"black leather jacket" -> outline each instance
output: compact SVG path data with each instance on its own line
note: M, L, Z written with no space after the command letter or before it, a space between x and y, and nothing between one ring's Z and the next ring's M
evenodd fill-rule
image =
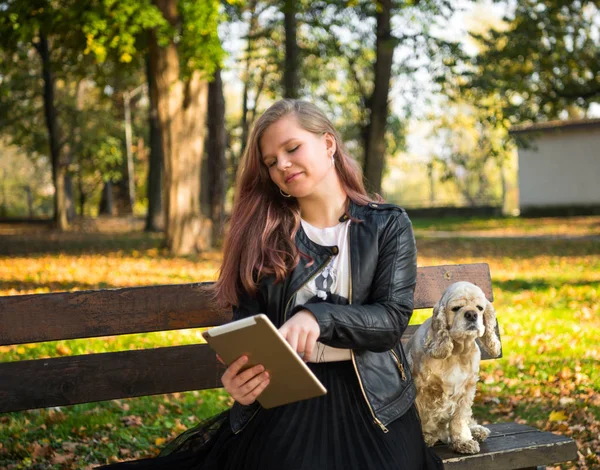
M350 222L350 305L339 305L325 302L299 305L291 309L297 291L337 253L339 247L318 245L311 241L301 227L296 236L296 244L299 250L311 256L316 262L307 268L308 261L302 257L298 265L283 282L275 284L272 277L265 277L259 283L259 293L254 299L244 295L240 300L240 306L233 308L234 319L265 312L278 328L299 309L308 309L315 315L320 328L319 342L333 347L352 349L352 359L364 396L375 422L386 433L388 424L406 412L414 402L416 391L400 339L407 326L413 311L413 297L416 280L416 247L411 223L404 209L394 205L373 203L363 206L350 202L349 215L364 222ZM240 432L261 407L257 402L246 407L235 402L230 412L230 421L233 432ZM347 220L349 216L343 215L339 221Z

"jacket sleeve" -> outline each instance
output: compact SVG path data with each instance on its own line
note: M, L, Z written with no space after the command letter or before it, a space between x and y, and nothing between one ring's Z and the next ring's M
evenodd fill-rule
M333 347L355 349L363 349L379 352L388 350L396 346L407 326L413 311L413 300L416 281L416 259L417 251L411 222L406 213L403 212L393 218L380 236L380 243L377 264L368 301L364 304L341 305L324 302L299 305L294 308L292 313L305 309L311 311L316 318L320 328L320 336L318 341Z

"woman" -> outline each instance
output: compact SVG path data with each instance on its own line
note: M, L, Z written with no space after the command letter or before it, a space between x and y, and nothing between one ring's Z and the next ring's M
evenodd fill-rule
M178 436L155 458L115 465L121 467L224 469L357 469L419 469L442 468L441 460L425 447L414 403L415 389L400 341L412 313L416 271L416 248L410 220L402 208L370 199L363 186L361 173L355 161L348 156L337 130L316 106L299 100L283 100L274 104L258 119L252 131L237 180L236 195L220 276L214 287L215 297L223 305L233 305L234 319L265 312L293 348L300 354L328 390L327 395L267 410L260 407L256 399L269 383L268 373L259 365L239 373L247 358L241 357L229 366L221 379L225 388L235 400L233 408Z

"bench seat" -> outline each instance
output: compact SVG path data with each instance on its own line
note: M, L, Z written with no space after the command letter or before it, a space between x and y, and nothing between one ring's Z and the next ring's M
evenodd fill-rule
M507 423L486 424L491 433L487 440L481 444L481 450L479 454L468 455L455 453L444 444L438 444L432 449L443 459L446 470L495 470L536 469L543 466L577 459L577 447L574 439L553 433L540 431L532 427L511 422Z

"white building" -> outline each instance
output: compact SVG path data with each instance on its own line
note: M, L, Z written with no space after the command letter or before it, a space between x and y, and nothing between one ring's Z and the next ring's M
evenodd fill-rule
M520 141L518 147L519 173L518 172L520 209L522 215L551 214L600 214L600 119L587 119L585 120L557 121L514 127L509 132Z

